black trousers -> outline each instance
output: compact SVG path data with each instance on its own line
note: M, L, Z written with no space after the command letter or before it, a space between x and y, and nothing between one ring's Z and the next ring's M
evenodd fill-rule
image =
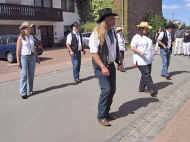
M139 86L139 91L145 91L146 86L147 87L149 91L150 90L154 90L155 89L154 86L153 81L151 75L151 71L152 65L150 64L148 65L138 66L139 71L140 69L141 74L141 78Z
M120 51L120 61L123 66L124 57L125 51Z

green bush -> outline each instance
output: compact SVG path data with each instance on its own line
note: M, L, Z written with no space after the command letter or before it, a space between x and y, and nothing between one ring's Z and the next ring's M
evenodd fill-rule
M81 26L81 31L84 32L92 32L94 28L96 25L96 23L94 22L88 22L84 24Z

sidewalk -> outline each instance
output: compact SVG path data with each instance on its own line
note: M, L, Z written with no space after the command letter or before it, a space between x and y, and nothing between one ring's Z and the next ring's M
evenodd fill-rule
M99 95L98 81L94 77L94 73L91 62L83 64L81 74L82 83L78 85L73 85L72 73L71 66L52 72L42 74L35 76L34 91L36 91L36 95L28 98L27 100L22 100L18 93L18 80L14 80L0 83L0 141L5 142L88 142L151 142L160 132L164 128L166 124L183 105L185 101L189 99L190 95L190 72L189 59L182 57L172 57L171 68L172 80L170 81L160 77L161 60L159 56L156 56L152 73L153 79L159 90L158 98L152 98L146 93L137 93L140 74L136 68L130 68L124 73L117 72L117 89L112 107L111 112L117 115L119 118L112 122L112 127L106 128L99 125L96 118L97 110L97 106ZM128 67L132 66L132 59L130 55L125 58Z
M40 57L41 62L40 64L36 64L36 73L34 74L38 75L51 72L62 69L68 68L68 66L72 64L71 63L70 57L67 50L62 48L59 49L45 50L43 54ZM5 61L0 61L1 68L0 69L0 83L3 82L13 80L15 80L19 78L19 70L16 64L9 64ZM87 49L87 54L82 56L82 63L84 64L90 60L91 60L91 58L88 50Z
M168 122L166 126L159 135L155 138L154 142L189 142L190 140L190 100L187 100L187 101L177 114Z

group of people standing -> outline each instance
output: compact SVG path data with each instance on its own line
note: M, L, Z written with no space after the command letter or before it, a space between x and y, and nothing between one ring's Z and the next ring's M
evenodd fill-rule
M125 71L123 63L124 59L124 54L126 42L123 32L123 28L119 27L115 30L115 17L118 16L117 14L112 12L112 9L108 8L104 8L99 11L99 17L97 21L97 24L92 33L89 40L89 44L90 52L92 56L92 62L94 70L95 75L98 79L99 85L101 91L99 97L97 118L99 123L104 126L111 126L110 120L116 119L114 115L110 115L110 110L113 100L114 95L116 91L116 71L115 62L117 65L117 69L122 72ZM137 32L134 36L131 41L131 48L134 53L133 57L134 63L138 68L141 74L141 77L139 87L139 92L149 91L152 97L156 97L158 92L158 91L153 82L151 75L151 71L154 53L154 49L152 41L148 36L149 31L152 27L150 26L148 22L142 21L137 27ZM20 85L20 93L23 99L26 99L28 95L31 95L33 91L33 84L35 64L35 47L33 37L30 33L32 25L28 23L23 23L20 27L21 34L18 38L17 45L17 61L21 70ZM80 83L81 51L85 54L85 50L83 47L83 42L82 37L80 31L80 26L78 22L74 22L71 27L72 29L71 33L69 33L67 37L66 44L69 54L70 54L73 67L73 78L76 84ZM160 51L163 63L162 71L161 75L167 79L171 79L168 71L172 46L172 42L171 33L173 29L173 25L169 24L166 28L166 31L161 32L158 37L158 42L161 49Z
M175 44L174 51L174 55L179 55L190 56L190 30L185 30L182 25L181 25L177 31L175 33Z

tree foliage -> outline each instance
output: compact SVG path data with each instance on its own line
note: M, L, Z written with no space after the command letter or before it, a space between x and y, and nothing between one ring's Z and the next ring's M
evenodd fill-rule
M82 23L86 23L90 18L90 14L91 16L90 11L91 11L90 8L91 0L76 0L77 7L80 18L80 20Z
M91 0L91 19L95 19L95 21L98 17L99 13L97 12L101 9L106 8L112 8L113 6L113 0Z
M153 13L149 12L151 13L146 14L145 19L144 20L148 22L149 22L149 24L153 27L150 33L150 36L153 38L155 34L158 30L160 28L164 28L166 26L167 22L167 20L163 17L159 15L157 15Z

